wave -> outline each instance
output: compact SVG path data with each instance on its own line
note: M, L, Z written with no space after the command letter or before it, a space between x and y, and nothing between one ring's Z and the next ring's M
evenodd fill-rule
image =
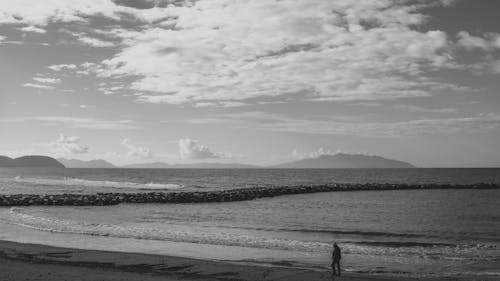
M262 238L256 239L252 236L228 233L202 233L194 231L156 229L152 227L136 227L130 226L126 227L118 225L82 222L52 218L35 216L23 213L23 208L13 207L5 215L0 218L3 222L42 231L61 233L78 234L124 238L180 242L229 246L237 246L255 248L290 250L295 250L309 252L317 251L322 252L327 252L331 251L331 245L325 243L300 241L278 238Z
M448 243L437 243L415 242L404 242L382 241L361 241L359 242L352 242L361 245L379 246L382 247L456 247L460 245Z
M289 229L288 231L300 232L309 233L322 233L333 234L348 235L371 236L394 237L408 238L412 238L425 237L425 235L414 234L406 233L381 232L371 231L362 231L354 230L352 231L320 229L313 230L309 229ZM285 229L279 229L282 230L287 230Z
M96 187L106 187L120 189L126 188L131 189L154 190L165 190L180 189L184 187L183 185L168 183L156 183L152 182L148 183L139 183L123 181L113 181L91 180L82 179L78 178L74 178L68 177L60 179L36 178L25 178L20 176L16 176L13 180L18 183L22 183L38 185L48 185L71 186Z
M23 212L23 208L11 208L8 212L0 213L0 221L41 231L122 238L126 238L190 243L229 246L234 246L263 249L283 250L316 253L330 253L332 249L331 244L323 242L298 240L266 235L248 235L222 229L215 232L203 231L196 229L177 228L173 225L166 226L152 224L145 226L93 223L46 217L36 216ZM376 244L372 242L363 243L346 241L341 243L344 253L349 254L402 257L424 257L430 259L442 259L453 260L457 259L478 260L490 260L497 257L497 250L483 245L459 245L435 244L431 247L426 244L401 244L397 247L391 246L387 242Z
M370 231L350 230L343 230L321 229L315 229L293 228L286 228L252 227L246 227L238 226L236 227L224 225L224 227L229 228L240 228L252 230L277 231L295 232L310 233L318 233L338 235L349 235L364 236L371 237L369 236L378 237L385 237L408 238L424 238L437 237L435 236L419 234L404 233L384 232Z

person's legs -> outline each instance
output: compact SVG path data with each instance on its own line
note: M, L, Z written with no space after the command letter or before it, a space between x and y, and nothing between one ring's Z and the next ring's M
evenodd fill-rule
M334 263L333 261L331 267L332 265L332 272L333 270L332 275L336 275L335 261Z
M338 276L342 275L341 274L340 261L336 261L336 265L338 270Z

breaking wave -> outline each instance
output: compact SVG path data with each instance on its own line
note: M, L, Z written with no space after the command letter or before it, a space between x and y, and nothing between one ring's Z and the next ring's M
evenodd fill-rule
M168 183L156 183L152 182L148 183L140 183L121 181L112 181L90 180L83 179L77 178L72 178L68 177L61 179L33 178L25 178L17 175L14 179L15 182L22 183L38 185L47 185L70 186L97 187L106 187L120 189L126 188L129 189L156 190L165 190L180 189L184 187L183 185Z
M168 228L164 225L152 224L145 226L93 223L48 217L37 216L22 212L24 209L14 207L0 216L2 222L42 231L62 233L112 237L192 243L214 245L247 247L251 248L295 251L315 253L328 253L332 250L330 243L314 241L306 241L273 237L273 235L255 235L238 233L222 227L219 231L205 231L198 229L179 229L170 224ZM496 257L494 253L488 254L489 251L497 252L495 247L490 245L476 244L462 244L458 245L441 243L424 243L364 242L354 241L350 242L344 241L342 246L345 253L350 254L401 257L424 257L428 259L463 260L492 260Z

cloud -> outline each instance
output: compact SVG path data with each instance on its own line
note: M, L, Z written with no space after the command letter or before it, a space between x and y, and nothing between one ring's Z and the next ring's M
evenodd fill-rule
M221 158L220 154L212 152L207 146L200 145L197 140L187 138L183 138L185 139L180 139L178 144L179 146L179 154L182 159L202 159L217 158Z
M458 38L458 45L468 50L481 49L479 50L490 51L497 49L500 49L500 34L496 33L490 33L484 34L484 37L471 36L468 32L464 31L460 31L457 36Z
M76 38L78 42L94 47L114 47L115 43L109 41L105 41L91 36L83 32L73 32L69 30L65 29L62 29L62 32L66 33Z
M202 108L205 107L240 107L248 105L248 104L242 102L228 101L222 101L220 102L198 102L194 104L194 107Z
M57 84L61 82L61 80L57 78L47 78L39 77L35 77L32 79L40 83L49 84Z
M137 9L120 5L111 0L84 0L72 3L65 0L52 0L48 1L26 0L2 0L2 9L0 12L0 24L20 24L44 26L50 23L61 22L65 23L74 22L86 22L92 17L102 17L118 21L123 18L128 19L132 17L137 21L148 23L157 21L168 16L165 8L156 7L149 9Z
M81 117L59 116L35 116L31 117L21 118L20 121L30 120L46 122L50 124L65 124L77 128L91 129L108 130L115 130L132 129L137 128L133 125L131 120L102 120L94 118L88 117Z
M114 47L115 45L113 42L105 41L99 39L86 36L79 36L78 39L81 42L88 45L95 47Z
M199 102L195 104L194 103L194 107L202 108L205 107L213 107L217 106L217 103L209 102Z
M400 110L412 112L425 113L456 113L458 110L455 108L429 108L417 106L400 104L401 105L395 105L393 108Z
M46 30L42 28L31 25L28 26L20 28L21 31L33 33L37 33L42 34L46 33Z
M127 156L130 158L150 158L154 155L153 154L150 149L132 144L128 138L126 138L121 141L122 146L124 146L127 150Z
M251 128L277 132L287 132L303 134L344 135L350 135L366 137L397 137L423 135L469 133L488 132L500 129L500 115L492 113L452 118L424 118L395 122L389 122L373 121L363 122L363 120L355 121L350 121L340 120L334 117L326 117L319 119L303 118L299 118L276 114L255 111L237 113L219 114L209 117L189 120L190 123L201 124L223 124L237 128Z
M275 1L208 0L190 1L130 1L88 0L69 3L65 0L54 0L44 3L27 0L4 0L0 14L0 23L23 24L33 30L55 22L84 22L91 26L91 18L113 23L105 28L70 30L72 25L67 25L68 33L74 35L77 41L93 47L114 47L117 51L109 58L96 65L74 71L78 75L96 74L102 78L129 78L132 82L125 86L136 93L140 102L179 104L190 103L197 107L230 107L247 105L250 100L276 98L284 96L291 97L287 101L299 100L318 101L373 101L411 97L426 97L442 90L461 91L465 89L436 78L435 71L457 68L455 44L444 31L427 29L427 7L451 6L455 1L446 0L432 1L428 0L410 1L387 0L367 1L346 0L340 1L315 0ZM486 39L474 38L468 33L460 32L458 43L467 48L491 48L499 43L495 34L485 35ZM50 66L51 70L77 69L76 65L63 64ZM103 94L120 93L102 87Z
M65 136L67 135L61 133L58 139L53 142L51 142L51 146L53 146L57 151L65 153L83 154L88 152L89 151L89 147L84 145L80 143L80 138L76 136Z
M101 13L106 16L113 17L113 5L111 1L97 0L89 0L70 3L64 0L42 1L20 0L2 0L2 10L0 13L0 23L17 24L26 24L42 26L46 25L50 22L64 22L85 21L84 15L95 15Z
M52 65L48 67L50 69L54 71L60 71L66 69L75 69L78 67L74 64L60 64L56 65Z
M236 1L208 1L200 0L189 6L167 8L166 12L173 16L162 24L140 31L116 30L114 35L122 40L123 48L112 58L104 61L103 77L118 77L129 76L136 80L130 87L142 93L138 99L143 102L180 104L186 103L223 105L215 102L241 101L256 98L299 94L298 98L309 100L377 100L427 96L438 89L455 89L453 86L426 76L426 71L454 67L450 41L444 32L437 30L421 30L426 17L418 9L427 5L412 5L407 2L393 1ZM255 24L255 18L260 18L259 23Z
M320 147L318 150L306 153L298 152L300 151L296 148L292 150L292 155L293 157L301 159L306 158L314 158L318 157L322 155L334 155L342 152L340 150L336 150L334 151L327 148Z
M45 85L32 83L27 83L23 84L24 87L28 87L40 89L54 89L54 87L49 85Z

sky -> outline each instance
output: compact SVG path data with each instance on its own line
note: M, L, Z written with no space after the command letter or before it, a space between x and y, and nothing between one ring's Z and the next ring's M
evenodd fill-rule
M0 0L0 154L14 157L31 154L80 159L103 159L119 164L163 161L168 163L233 162L267 165L338 152L375 155L406 161L421 167L500 167L500 1L494 0L283 0L279 1L247 0L190 1L172 0Z

